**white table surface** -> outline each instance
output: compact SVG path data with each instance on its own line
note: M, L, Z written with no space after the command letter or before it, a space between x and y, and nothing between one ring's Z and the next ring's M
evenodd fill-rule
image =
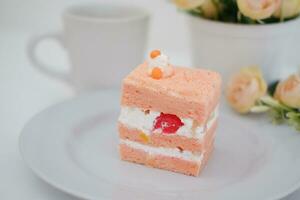
M21 199L28 200L66 200L77 199L55 189L45 183L35 176L23 162L18 149L18 138L24 124L33 116L40 111L51 105L71 97L74 95L71 89L63 84L50 79L36 71L32 68L26 57L25 50L25 44L30 34L15 31L0 32L0 200L17 200ZM283 199L286 200L293 200L300 199L300 190ZM48 49L48 57L53 59L55 55L54 50Z

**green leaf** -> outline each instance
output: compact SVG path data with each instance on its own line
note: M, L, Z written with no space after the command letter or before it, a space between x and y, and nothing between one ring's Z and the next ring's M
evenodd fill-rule
M276 124L280 124L285 123L289 125L294 127L297 131L300 131L300 110L289 107L281 103L272 97L270 96L263 96L257 101L255 106L251 109L251 112L259 112L268 111L272 121L272 123Z
M259 105L252 107L250 110L250 112L255 113L262 113L267 111L271 108L270 107L263 105Z
M300 122L300 112L288 112L287 115L288 118L296 120L299 120L299 124Z
M277 124L281 124L285 122L285 114L281 111L283 110L273 109L275 108L271 109L270 108L269 114L272 120L272 123Z
M268 85L268 94L272 96L274 96L275 91L277 86L279 82L279 80L275 81Z
M280 108L281 106L279 102L273 98L269 96L264 96L259 99L265 104L269 106L274 107Z
M264 104L269 106L280 110L293 111L293 109L281 103L275 99L270 96L264 96L259 99L264 103L262 104Z
M218 7L219 11L219 15L218 20L221 21L225 22L238 23L237 16L238 10L239 12L237 5L236 0L220 0L218 1L219 5Z
M289 112L286 114L287 118L287 123L295 128L296 130L300 131L300 113L299 111L297 112Z

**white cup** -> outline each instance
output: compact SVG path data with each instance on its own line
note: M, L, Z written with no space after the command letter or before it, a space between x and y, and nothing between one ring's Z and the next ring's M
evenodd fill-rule
M32 64L40 71L54 78L67 82L73 86L76 90L80 91L98 88L117 87L124 76L143 60L146 47L148 31L149 18L149 14L146 10L132 6L105 4L87 4L73 6L65 10L63 15L64 31L60 33L50 33L34 37L29 41L27 51ZM69 73L60 72L55 70L38 58L36 50L40 42L48 39L54 39L64 47L67 51L71 65Z

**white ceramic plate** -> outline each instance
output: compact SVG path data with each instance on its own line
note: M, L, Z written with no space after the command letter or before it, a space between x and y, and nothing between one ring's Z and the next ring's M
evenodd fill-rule
M191 177L120 161L118 155L118 135L116 125L119 108L119 97L117 92L111 91L100 91L93 94L87 94L52 107L35 116L25 127L20 138L20 150L28 166L40 177L53 186L76 196L88 199L138 199L149 200L158 199L175 200L192 199L253 200L277 199L284 196L297 189L300 183L300 134L285 126L272 126L264 117L241 117L234 114L225 106L221 106L220 121L216 139L215 150L206 168L199 177Z

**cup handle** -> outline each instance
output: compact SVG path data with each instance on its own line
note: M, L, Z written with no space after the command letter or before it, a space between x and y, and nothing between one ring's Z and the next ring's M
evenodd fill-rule
M41 72L53 78L69 83L71 83L70 77L68 73L55 70L54 70L48 65L39 59L36 53L37 48L40 42L44 40L51 39L57 41L64 49L65 47L62 33L50 33L48 34L44 34L37 36L34 37L29 40L27 47L27 53L30 60L33 66L34 67Z

